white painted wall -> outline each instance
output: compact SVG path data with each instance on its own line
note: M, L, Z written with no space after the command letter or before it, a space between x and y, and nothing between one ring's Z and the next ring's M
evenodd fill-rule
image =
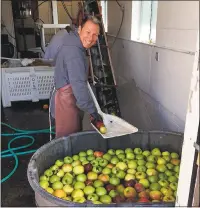
M130 41L131 34L130 29L132 12L130 11L131 5L130 1L119 2L125 6L125 19L119 37L112 50L112 55L113 63L119 85L123 85L134 80L144 96L142 97L149 97L145 103L152 105L154 111L149 114L158 114L160 118L164 123L161 128L183 132L184 129L187 105L192 69L194 60L194 56L189 53L195 51L197 36L197 32L199 28L199 3L196 1L158 1L158 9L156 42L157 47ZM116 35L118 29L120 24L120 11L115 1L108 1L108 34ZM157 51L159 54L159 61L155 61L155 55ZM109 42L112 43L113 37L109 36ZM123 109L122 105L121 107L127 116L126 109ZM129 94L125 99L130 100Z

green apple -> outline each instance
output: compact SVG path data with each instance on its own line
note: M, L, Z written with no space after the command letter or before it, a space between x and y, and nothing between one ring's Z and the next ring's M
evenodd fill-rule
M175 173L175 175L177 178L178 180L179 176L179 173Z
M73 155L72 158L74 161L79 160L79 156L77 155Z
M169 185L168 181L164 179L161 179L157 182L163 187L168 187Z
M109 180L109 182L110 184L115 186L120 184L120 179L116 177L111 177Z
M93 202L98 200L99 198L97 194L93 193L91 195L90 193L87 197L87 201L88 200Z
M113 156L115 155L115 150L111 149L110 149L106 152Z
M57 173L56 175L60 177L60 178L64 176L65 173L64 172L61 168Z
M120 160L122 160L122 162L129 163L127 162L132 161L126 158L125 158Z
M111 169L107 167L105 167L102 171L103 174L109 175L111 173Z
M63 183L59 182L61 181L57 181L52 184L52 188L55 190L62 189L63 187Z
M88 156L91 155L95 154L93 153L95 152L91 149L88 149L86 152Z
M138 159L137 162L138 165L141 166L145 165L146 163L147 162L143 159Z
M96 160L94 160L90 162L93 167L95 167L99 165L99 162Z
M143 178L144 179L140 179L139 182L141 184L145 187L143 188L148 188L150 184L148 180Z
M74 161L71 163L73 167L80 165L81 165L81 162L79 160L75 160L77 161Z
M82 165L78 165L73 168L73 172L76 176L77 175L84 173L84 167Z
M88 157L87 155L87 160L90 161L91 161L95 160L95 156L93 155L89 155Z
M140 154L136 154L136 159L139 160L143 160L144 159L144 155Z
M89 164L89 161L85 160L81 163L84 167L84 165Z
M99 162L98 163L103 161L104 159L102 157L98 157L95 159Z
M173 175L173 172L169 170L166 170L165 173L167 177L168 175L168 177Z
M134 175L136 172L136 170L132 168L128 169L127 168L127 173L132 174Z
M177 153L173 152L171 154L171 158L174 159L178 159L179 157L179 155Z
M99 161L99 165L102 167L106 167L106 166L108 163L109 162L105 159L101 159L103 160Z
M73 199L73 202L78 203L83 203L87 200L83 197L77 197Z
M121 160L125 159L126 157L126 155L124 154L120 154L116 156Z
M53 194L54 190L50 187L47 187L46 190L48 193Z
M163 153L162 151L162 156L170 156L170 152L166 151L164 151Z
M87 161L87 158L83 156L79 157L79 159L81 162L86 161Z
M160 191L161 187L161 185L160 184L156 182L157 183L151 183L149 188L150 188L151 191Z
M167 169L165 165L163 164L159 165L157 165L156 167L156 171L157 170L160 172L165 172Z
M63 190L65 191L67 195L70 195L73 191L74 189L71 185L67 184L63 186Z
M114 156L114 158L113 156L110 162L112 162L110 163L116 165L119 161L118 157Z
M74 161L73 160L70 156L66 156L64 159L64 163L66 164L70 164Z
M155 156L161 156L161 152L159 148L154 148L153 150L152 148L151 154Z
M152 169L156 168L156 167L155 163L151 162L148 162L145 164L148 169Z
M135 175L133 174L128 173L128 175L127 173L124 179L126 181L128 181L132 179L134 180L135 179Z
M126 148L125 151L126 154L131 152L132 154L133 150L130 148Z
M146 173L142 172L136 172L135 177L137 177L135 178L139 180L140 179L146 178Z
M180 165L179 167L178 165L174 167L173 170L177 173L179 173L180 169Z
M82 151L80 152L79 153L79 157L86 157L87 155L87 153L83 151Z
M117 168L121 170L127 170L128 166L127 167L126 163L122 162L118 162L116 165Z
M109 192L109 196L112 198L113 198L118 195L117 191L116 190L112 190Z
M102 196L107 194L107 192L105 188L103 187L99 187L97 188L96 189L96 193L98 196Z
M173 194L173 190L172 192L171 188L167 187L162 187L160 191L161 191L161 193L165 196L172 196Z
M73 177L67 176L66 175L62 178L62 182L65 186L65 184L69 184L69 185L73 183Z
M137 169L138 172L146 172L147 168L143 165L144 166L138 166Z
M166 166L169 170L173 170L174 166L173 164L169 163L167 163Z
M130 152L129 152L127 153L126 154L126 159L133 160L135 157L134 153Z
M173 176L169 176L168 179L168 180L171 184L173 182L177 182L178 181L177 177L172 175Z
M124 151L120 149L117 149L115 152L116 155L123 154L124 154Z
M81 182L85 182L87 180L87 176L84 174L79 174L78 176L77 174L76 180Z
M51 168L49 169L53 171L53 174L56 174L58 171L59 167L56 165L54 165L50 167Z
M41 176L40 176L39 180L42 181L49 181L49 176L43 175Z
M130 160L128 163L128 168L131 169L136 169L137 167L137 161L134 160Z
M45 176L49 177L53 175L53 171L49 169L47 169L44 173Z
M92 180L93 181L97 179L98 178L98 174L96 172L90 171L87 175L88 180Z
M74 167L70 164L65 164L62 166L62 170L66 173L67 172L72 172L73 168Z
M155 169L151 168L149 168L148 170L147 168L146 174L149 176L157 175L157 171Z
M156 157L153 155L151 155L147 157L147 161L149 162L156 163Z
M161 157L158 157L157 160L157 164L160 165L166 164L166 160Z
M116 174L118 172L119 168L117 168L116 166L112 168L111 172L114 174Z
M83 190L79 189L75 189L77 190L73 190L71 194L71 195L73 198L84 197L84 193Z
M64 163L64 161L60 159L58 159L57 161L56 159L55 165L58 165L56 166L61 167Z
M104 183L100 180L95 180L93 184L93 185L95 188L99 187L103 187L104 185Z
M112 157L109 153L105 153L103 156L103 159L107 159L105 160L110 161Z
M136 148L132 151L136 154L142 154L142 152L141 148Z
M57 181L60 181L60 177L56 175L52 175L49 180L51 184L52 183L53 183Z
M83 190L86 195L89 195L94 193L95 192L95 188L92 186L89 185L85 187L84 190Z
M159 173L158 175L159 179L167 179L168 178L166 174L164 173Z
M175 198L172 196L164 196L162 200L164 201L162 202L175 202Z
M97 173L101 173L102 171L102 167L98 166L94 166L92 169L93 172Z
M169 183L171 184L169 185L172 190L175 191L177 190L177 186L178 186L177 182L171 182L173 183Z
M125 171L121 170L119 170L116 175L119 179L124 179L126 175Z
M104 204L110 204L112 202L112 198L108 195L102 195L104 196L100 196L100 202L102 202Z
M171 160L170 156L163 156L163 159L167 162L169 162Z
M44 189L47 189L49 185L49 182L44 180L39 182L40 186Z
M150 151L146 150L141 153L146 157L147 157L152 153Z
M123 195L125 188L121 183L120 185L118 185L116 186L116 190L119 194L123 196Z
M148 179L150 183L153 183L158 182L158 176L156 175L151 175L153 176L149 176Z

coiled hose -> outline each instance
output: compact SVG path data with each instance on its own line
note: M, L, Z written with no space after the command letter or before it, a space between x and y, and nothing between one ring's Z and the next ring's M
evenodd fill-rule
M1 151L1 158L14 157L15 161L15 165L13 169L7 176L2 179L1 179L0 183L2 183L9 179L14 173L17 169L19 163L18 156L27 154L34 153L37 149L26 151L19 151L17 150L21 150L31 146L35 141L34 137L29 135L32 135L30 134L46 133L51 134L55 134L55 132L50 132L50 129L32 130L30 131L18 129L14 128L9 125L5 123L1 123L2 126L5 126L15 131L15 133L1 133L1 137L8 137L13 136L14 138L9 141L7 150ZM15 141L20 139L23 138L27 138L31 140L32 141L28 144L21 146L13 148L11 148L11 144ZM55 127L51 128L54 129L54 128ZM19 152L16 152L17 151Z

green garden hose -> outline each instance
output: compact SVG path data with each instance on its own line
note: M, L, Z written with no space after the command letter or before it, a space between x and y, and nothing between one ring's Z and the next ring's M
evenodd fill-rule
M35 141L34 137L29 135L31 134L35 134L42 133L55 134L55 132L50 132L50 129L32 130L30 131L18 129L14 128L9 125L5 123L1 123L1 125L5 126L15 131L15 133L2 133L1 136L3 137L14 136L14 138L9 141L7 150L1 151L1 158L14 157L15 161L15 165L13 169L7 176L2 179L1 179L0 183L2 183L9 179L14 173L17 169L19 163L18 156L27 154L34 153L37 149L26 151L20 151L17 150L20 150L31 146ZM21 146L13 148L11 148L11 144L16 140L18 140L22 138L26 138L31 139L31 142L28 144ZM18 151L16 153L15 151Z

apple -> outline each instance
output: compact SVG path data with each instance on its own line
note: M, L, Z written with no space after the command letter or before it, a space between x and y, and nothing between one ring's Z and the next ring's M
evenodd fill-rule
M111 173L111 169L107 167L105 167L102 171L103 174L105 174L109 175Z
M133 160L130 160L128 163L128 168L131 169L136 169L137 167L137 162Z
M105 160L110 161L112 157L109 153L105 153L103 156L103 159L107 159Z
M109 162L105 159L101 159L103 160L99 161L99 165L102 167L106 167L106 166L108 163Z
M98 177L98 179L104 183L107 183L109 181L110 177L109 176L104 174L100 174Z
M73 168L73 172L76 176L77 175L84 173L84 167L82 165L78 165Z
M107 128L103 126L101 128L100 126L99 132L100 130L101 134L106 134L107 130Z
M135 189L132 187L126 187L124 190L124 196L127 198L135 198L137 194Z
M138 166L137 169L138 172L146 172L147 168L143 165L144 166Z
M103 187L104 185L104 183L100 180L96 180L93 182L93 186L96 188L99 187Z
M121 160L125 159L126 157L126 155L124 154L120 154L116 156Z
M57 161L56 159L55 165L58 165L56 166L61 167L64 163L64 161L60 159L58 159Z
M54 175L55 174L58 172L59 167L56 165L54 165L50 167L50 171L51 169Z
M92 186L86 186L86 188L85 186L83 190L85 195L89 195L94 193L95 192L95 188Z
M157 182L163 187L168 187L169 184L167 180L163 179L162 179Z
M165 172L167 169L165 165L163 164L159 165L157 165L156 167L156 171L157 170L160 172Z
M47 169L44 173L45 176L49 177L53 175L53 171L49 169Z
M144 155L140 154L137 154L136 157L137 160L143 160L144 159Z
M159 179L167 179L168 178L166 174L164 173L159 173L158 175Z
M83 151L80 151L78 155L80 156L78 157L86 157L87 155L87 153Z
M77 197L73 199L73 202L78 203L83 203L87 200L83 197Z
M104 204L110 204L112 202L112 198L108 195L102 195L104 196L100 196L100 202L102 202Z
M136 170L132 168L131 169L127 169L127 173L132 174L134 175L136 172Z
M93 155L94 151L92 149L88 149L86 152L87 155L90 156L88 155Z
M45 175L41 175L43 176L40 176L39 180L42 181L49 181L49 177Z
M116 165L116 167L120 169L121 170L127 170L128 167L127 167L126 163L122 162L118 162Z
M154 155L150 155L145 159L147 159L147 163L148 162L156 163L156 157Z
M82 156L78 158L80 159L79 160L82 162L87 161L87 158Z
M49 180L51 184L52 183L53 183L57 181L60 181L60 177L56 175L52 175Z
M95 151L94 154L95 157L102 157L104 153L100 151Z
M149 169L154 169L156 167L155 163L151 162L148 162L144 165Z
M122 160L122 162L129 163L127 162L132 161L126 158L125 158L120 160Z
M92 186L93 185L93 181L91 180L86 180L85 183L86 186L91 185Z
M63 186L63 189L66 193L68 195L72 193L74 189L71 185L67 184Z
M172 196L164 196L162 200L164 201L162 202L175 202L175 198Z
M79 156L77 155L73 155L72 158L74 161L79 160Z
M134 153L130 152L129 152L127 153L126 154L126 159L133 160L135 157Z
M171 188L167 187L162 187L160 191L161 191L161 193L165 196L169 196L173 195L173 190L172 192Z
M124 182L124 187L134 187L136 183L136 180L132 179L131 180L125 181Z
M82 162L81 163L83 166L90 163L88 162L90 161L85 160Z
M114 174L118 174L117 173L119 169L115 166L116 167L113 167L111 171L113 175Z
M157 175L157 171L155 169L149 168L148 170L147 168L146 174L149 176Z
M84 193L83 190L79 189L75 189L77 190L73 190L71 194L72 197L75 198L84 197Z
M107 192L105 188L103 187L97 187L96 189L96 193L98 196L102 196L107 194Z
M138 193L138 197L140 198L144 198L148 199L149 197L149 193L145 191L142 191Z
M150 202L148 198L144 197L143 197L139 198L139 200L137 202L145 203Z
M165 173L167 177L168 175L168 177L173 175L173 172L169 170L166 170Z
M73 161L72 157L68 156L67 155L64 159L64 163L67 164L71 164Z
M73 182L73 176L65 175L62 179L62 183L65 185L66 184L72 184Z
M136 154L142 154L142 152L141 148L136 148L132 151Z
M177 190L177 186L178 186L177 182L171 182L170 185L169 185L172 190L175 191Z
M150 183L153 183L158 181L158 176L156 175L151 175L153 176L149 176L148 179Z
M167 162L169 162L171 160L170 156L163 156L163 159Z
M166 164L166 160L161 157L158 157L157 160L157 164L160 165Z
M77 161L74 161L71 163L73 167L80 165L81 165L81 162L79 160L75 160Z
M115 152L116 155L123 154L124 154L124 151L120 149L117 149Z
M93 202L98 200L99 198L97 194L93 193L91 195L90 193L87 197L87 201L88 200Z
M114 165L109 163L106 167L111 169L115 166Z
M116 186L116 190L121 196L124 192L125 187L121 184L120 184Z
M103 161L104 160L103 157L96 157L96 159L98 162L98 163Z
M49 182L44 180L39 182L40 186L44 189L47 189L49 185Z
M92 180L92 181L97 179L98 178L98 174L92 171L90 172L88 172L87 175L88 180Z
M180 166L176 165L178 166L175 166L173 170L177 173L179 173L180 169Z
M120 184L120 179L116 177L111 177L109 180L109 182L110 184L115 186Z
M87 173L91 171L92 171L93 166L89 163L87 164L85 164L84 167L84 172Z
M117 188L113 185L109 184L108 183L105 187L108 193L109 192L112 190L115 190Z
M152 153L150 151L146 150L141 153L146 157L147 157Z
M119 179L124 179L126 175L126 174L123 170L119 170L116 175Z
M92 170L93 172L100 173L102 172L102 167L98 166L94 166Z
M134 186L135 189L138 193L145 190L144 186L142 186L144 185L140 183L136 183Z
M176 197L177 193L177 191L174 191L174 195L172 196Z
M175 173L175 175L177 178L178 180L179 176L179 173Z
M137 162L138 165L141 166L145 165L146 163L146 161L142 159L138 159Z
M85 182L87 180L87 176L84 174L79 174L78 176L77 174L76 180L80 182Z
M151 199L154 200L160 200L162 196L162 193L159 191L150 191L150 193L149 194Z
M65 173L68 172L72 172L73 168L71 164L64 164L62 167L62 169Z
M126 148L125 151L126 155L128 153L133 153L133 150L130 148Z
M156 183L151 183L149 188L150 188L151 191L159 191L161 189L161 185L159 183L155 182Z
M171 159L171 161L170 162L174 165L180 165L180 160L178 159Z
M134 180L135 179L135 175L131 174L128 173L128 175L127 173L124 179L126 181L128 181L132 179Z
M153 150L152 148L151 154L154 156L161 156L161 152L159 148L154 148Z
M171 158L174 159L178 159L179 157L179 155L177 153L173 152L171 154Z
M63 183L59 182L61 181L57 181L53 183L52 184L52 188L55 190L62 189L63 187Z
M116 165L119 161L118 157L114 156L114 158L113 156L110 162L112 162L110 163Z
M113 156L115 155L115 150L111 149L109 149L107 153L108 153Z
M48 193L53 194L54 190L50 187L47 187L46 190Z
M148 188L150 184L148 180L146 179L140 179L139 182L141 184L146 188Z
M61 168L57 173L56 175L60 177L60 178L64 176L65 173L64 172Z
M170 152L166 151L164 151L163 153L162 151L162 156L170 156Z
M109 192L109 196L112 198L113 198L118 195L117 191L116 190L112 190Z
M173 170L174 166L173 164L169 163L166 164L166 165L169 170Z
M123 196L119 195L118 195L113 198L113 202L117 204L121 203L125 201L125 198Z
M93 155L89 155L88 157L87 155L87 160L90 161L91 161L95 160L95 156Z
M54 191L53 194L55 196L59 198L63 198L66 197L66 193L61 189L58 189Z

